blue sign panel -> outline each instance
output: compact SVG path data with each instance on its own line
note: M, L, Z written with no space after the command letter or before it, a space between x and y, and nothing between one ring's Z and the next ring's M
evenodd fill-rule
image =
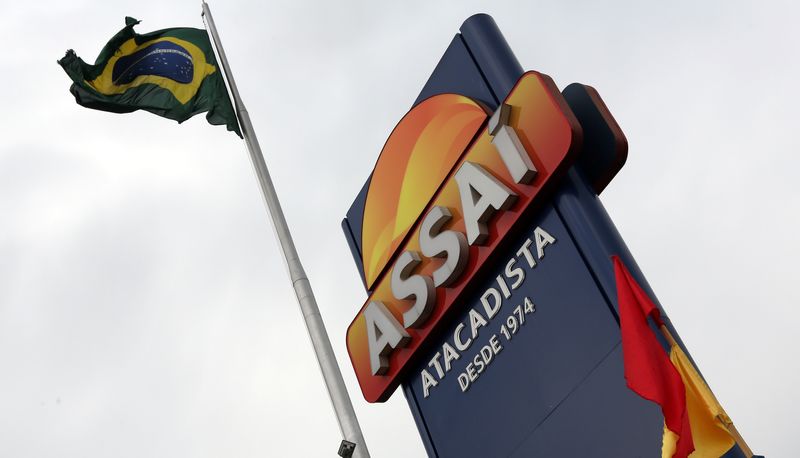
M659 310L657 300L597 197L626 162L627 141L597 92L589 86L573 83L561 92L580 133L581 146L570 168L540 200L520 217L460 292L445 319L434 310L444 302L434 300L423 311L443 323L426 336L414 322L403 326L377 298L374 278L369 281L363 255L364 207L371 181L364 186L342 224L360 273L370 294L371 316L358 322L360 335L369 336L369 345L348 341L351 359L372 357L371 377L385 377L389 370L400 380L428 454L433 457L590 457L660 457L665 420L659 405L646 400L626 386L615 272L611 257L616 255ZM486 123L490 131L497 116L503 117L502 105L524 73L491 17L479 14L465 21L414 103L416 107L440 94L457 94L468 98L495 114ZM739 447L743 442L730 423L723 425L725 457L748 456ZM665 349L671 348L666 340L674 338L676 347L685 347L664 313L662 329L649 324ZM417 263L391 280L405 281L419 262L412 248L403 253ZM394 361L404 361L403 371L390 367L387 357L394 352L402 355ZM392 392L384 390L370 395L379 402ZM484 198L471 187L473 204ZM385 330L393 332L392 340L381 332ZM436 196L449 192L443 185ZM529 163L527 171L539 172ZM416 348L408 343L417 338Z
M625 387L621 364L619 327L606 299L585 264L567 229L553 206L548 205L507 248L508 258L497 263L498 268L474 283L473 300L463 305L464 311L440 339L441 345L431 348L404 389L408 400L415 412L430 456L453 457L526 456L592 456L600 443L618 445L604 450L639 450L642 456L659 456L662 421L657 406L644 401ZM503 300L492 319L480 298L490 289L499 290L497 275L520 284ZM537 229L545 231L554 240L537 253L535 241ZM488 323L477 328L477 335L464 352L456 348L471 337L471 320ZM523 274L508 278L503 273L508 261L515 258ZM424 387L421 371L427 371L438 381L435 387ZM524 253L515 254L527 245L536 264L532 268ZM542 429L556 435L541 442ZM451 350L443 350L443 346L455 347L456 361ZM497 301L488 300L491 312ZM637 456L621 453L607 456ZM590 429L576 430L578 424ZM586 424L589 418L596 424Z

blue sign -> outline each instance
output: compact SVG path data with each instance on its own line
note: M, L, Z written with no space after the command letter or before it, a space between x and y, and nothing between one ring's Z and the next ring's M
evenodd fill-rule
M626 139L595 89L575 82L560 92L580 129L580 145L570 167L553 188L519 218L464 287L447 316L434 316L440 323L411 354L405 346L419 335L412 324L404 330L396 323L397 341L378 348L382 359L369 376L379 378L391 373L399 378L428 454L433 457L661 457L664 420L660 406L644 399L626 386L613 255L619 257L649 298L659 304L598 198L625 162L627 151ZM503 117L501 106L525 73L490 16L477 14L466 21L453 39L413 105L443 94L458 94L487 107L487 112ZM342 224L365 286L374 298L375 282L365 276L362 232L368 180ZM669 320L664 317L664 332L683 346ZM402 371L390 367L389 355L401 352ZM747 456L735 444L723 456ZM371 328L361 334L377 335ZM696 433L695 444L705 439ZM537 173L533 163L527 167Z

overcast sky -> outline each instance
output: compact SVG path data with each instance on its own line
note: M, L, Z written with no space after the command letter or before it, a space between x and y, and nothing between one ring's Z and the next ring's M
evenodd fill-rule
M373 458L425 455L404 397L398 392L385 404L367 404L360 393L346 353L344 332L366 298L339 223L370 171L386 138L410 105L463 20L475 12L492 13L523 66L549 74L561 88L575 81L595 86L627 135L630 147L627 165L602 195L603 202L711 386L753 449L772 458L795 456L800 377L798 358L800 223L798 82L800 78L798 8L791 2L627 2L601 6L596 2L279 2L211 1L212 10L324 317ZM2 37L0 183L0 456L19 458L62 457L199 457L334 456L341 437L242 141L221 127L209 126L201 115L181 125L147 113L117 115L79 107L68 92L70 81L55 62L69 47L90 62L129 15L141 19L139 33L175 26L202 27L199 1L47 1L0 5Z

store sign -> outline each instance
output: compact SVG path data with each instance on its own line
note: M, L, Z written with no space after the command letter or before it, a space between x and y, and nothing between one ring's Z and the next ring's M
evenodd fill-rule
M453 38L407 113L391 133L369 178L346 213L342 227L368 297L347 331L347 347L365 400L382 403L400 386L429 457L544 456L621 456L660 456L664 418L656 407L627 388L624 375L615 278L611 255L619 256L629 266L637 265L598 197L624 165L628 154L626 138L596 90L582 83L567 84L560 93L548 76L523 70L492 18L482 13L468 18ZM638 283L649 289L645 278L634 268Z
M364 397L370 402L384 402L404 379L410 368L417 364L429 338L452 324L453 310L470 309L467 319L456 327L425 371L420 373L426 398L434 387L449 374L451 362L464 356L474 360L465 373L452 376L465 392L501 349L500 340L478 348L470 348L482 329L500 312L513 317L518 307L520 316L512 321L519 326L534 309L533 303L503 304L525 280L525 271L540 263L556 240L546 227L529 227L525 217L544 201L544 196L572 164L581 140L581 127L550 77L536 72L526 72L495 111L490 113L480 102L458 94L438 94L416 105L400 122L388 140L377 163L366 194L362 230L364 279L370 291L369 297L347 330L347 347ZM500 261L494 251L503 245L502 266L492 285L481 291L476 304L461 303L472 285L471 281L486 265L494 269ZM504 244L509 234L516 236L527 229L529 236L509 253Z

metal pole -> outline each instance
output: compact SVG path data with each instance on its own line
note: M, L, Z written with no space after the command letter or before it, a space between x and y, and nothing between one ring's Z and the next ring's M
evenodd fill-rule
M203 0L202 8L222 66L229 84L238 118L251 160L273 223L307 329L344 439L357 445L351 457L356 458L369 458L369 453L357 419L310 284L301 263L289 230L248 113L242 101L232 74L212 16L208 4Z

